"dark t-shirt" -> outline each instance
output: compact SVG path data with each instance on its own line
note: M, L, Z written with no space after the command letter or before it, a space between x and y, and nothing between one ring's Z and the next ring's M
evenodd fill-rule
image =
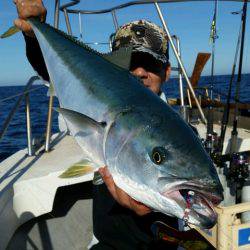
M113 198L107 189L105 184L94 186L93 199L93 222L94 234L99 241L99 243L91 248L91 250L104 249L102 250L110 249L129 250L136 249L141 250L152 249L157 250L164 249L173 250L178 248L176 246L170 245L165 241L157 241L151 231L152 224L156 221L162 221L172 227L178 228L178 222L176 218L171 217L158 213L153 212L144 216L138 216L132 211L119 205Z
M34 69L44 80L49 81L49 76L44 59L38 42L36 38L26 36L23 32L26 45L26 54L27 58Z

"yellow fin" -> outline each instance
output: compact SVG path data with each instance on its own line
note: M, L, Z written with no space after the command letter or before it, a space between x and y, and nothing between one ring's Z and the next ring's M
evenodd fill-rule
M0 38L6 38L11 36L15 34L21 30L15 26L13 26L11 27L4 33L0 36Z
M95 169L92 165L91 167L91 162L87 160L83 160L79 162L74 164L74 165L69 168L63 173L58 177L61 178L68 178L79 177L89 173L94 172Z

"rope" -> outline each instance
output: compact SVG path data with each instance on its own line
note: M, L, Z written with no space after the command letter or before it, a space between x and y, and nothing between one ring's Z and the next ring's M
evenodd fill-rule
M36 88L31 89L17 94L11 96L6 98L0 99L0 103L5 102L5 101L13 99L24 94L27 94L42 88L44 88L44 85L43 85L41 86L40 86Z

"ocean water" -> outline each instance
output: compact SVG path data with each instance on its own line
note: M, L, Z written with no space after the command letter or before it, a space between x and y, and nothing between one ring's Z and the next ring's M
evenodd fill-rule
M0 141L0 162L17 151L26 147L27 146L26 123L25 102L23 101L13 118L4 136ZM32 136L36 138L44 138L46 130L46 124L49 98L47 94L48 90L47 86L35 85L32 89L30 96L31 118L32 132ZM6 87L0 87L0 131L2 130L4 122L15 103L18 97L16 97L9 99L8 97L14 96L20 94L24 90L24 86L13 86L9 87L5 86ZM215 98L219 93L223 102L224 100L225 102L227 93L230 76L216 76L214 80L214 92ZM240 102L245 103L250 103L250 74L246 74L242 76L242 81L240 95ZM168 97L178 97L179 95L178 79L171 79L163 85L163 90ZM58 115L57 112L53 112L52 134L58 131L57 119ZM200 81L200 86L208 86L210 82L210 77L202 77ZM54 107L58 106L57 100L54 101ZM233 94L235 91L235 82L233 85Z
M27 147L26 119L25 104L25 100L23 100L19 108L15 114L4 136L0 142L0 162L7 157L17 151L26 147ZM37 85L32 87L32 91L30 94L30 104L31 118L32 136L35 138L41 138L45 136L46 130L46 125L48 109L48 104L49 98L47 94L48 90L46 86ZM18 98L18 96L11 99L5 101L1 101L11 96L18 95L24 91L24 86L13 86L9 87L0 87L0 113L1 120L0 127L0 131L2 130L4 121L5 121L11 109L12 109ZM53 114L52 133L54 133L58 131L57 119L58 115L54 110ZM56 99L54 105L55 107L59 105Z

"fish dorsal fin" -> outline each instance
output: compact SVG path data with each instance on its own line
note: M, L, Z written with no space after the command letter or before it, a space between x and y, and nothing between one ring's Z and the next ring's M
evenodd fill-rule
M121 48L113 52L105 54L100 53L76 38L77 37L72 36L61 30L57 29L50 25L46 23L42 23L38 20L35 18L30 18L29 21L33 26L37 27L43 25L43 26L47 26L52 29L56 32L60 34L67 39L81 47L85 49L102 57L108 61L124 69L129 70L131 58L132 51L132 47Z
M103 54L103 57L110 62L124 69L129 70L130 66L132 51L132 47L124 47L117 50L107 54Z
M65 32L61 30L57 29L49 24L47 23L42 23L36 18L29 18L28 21L32 26L38 27L42 27L42 26L46 27L46 26L58 33L60 34L67 39L73 42L79 46L83 48L100 56L103 56L103 54L93 49L89 46L84 43L73 36L68 34Z
M89 159L93 161L96 165L101 166L107 165L105 163L103 151L103 143L105 131L106 123L104 122L98 122L91 118L85 115L72 110L61 108L55 108L60 113L61 113L66 122L67 126L69 130L76 140L82 149L87 155Z

